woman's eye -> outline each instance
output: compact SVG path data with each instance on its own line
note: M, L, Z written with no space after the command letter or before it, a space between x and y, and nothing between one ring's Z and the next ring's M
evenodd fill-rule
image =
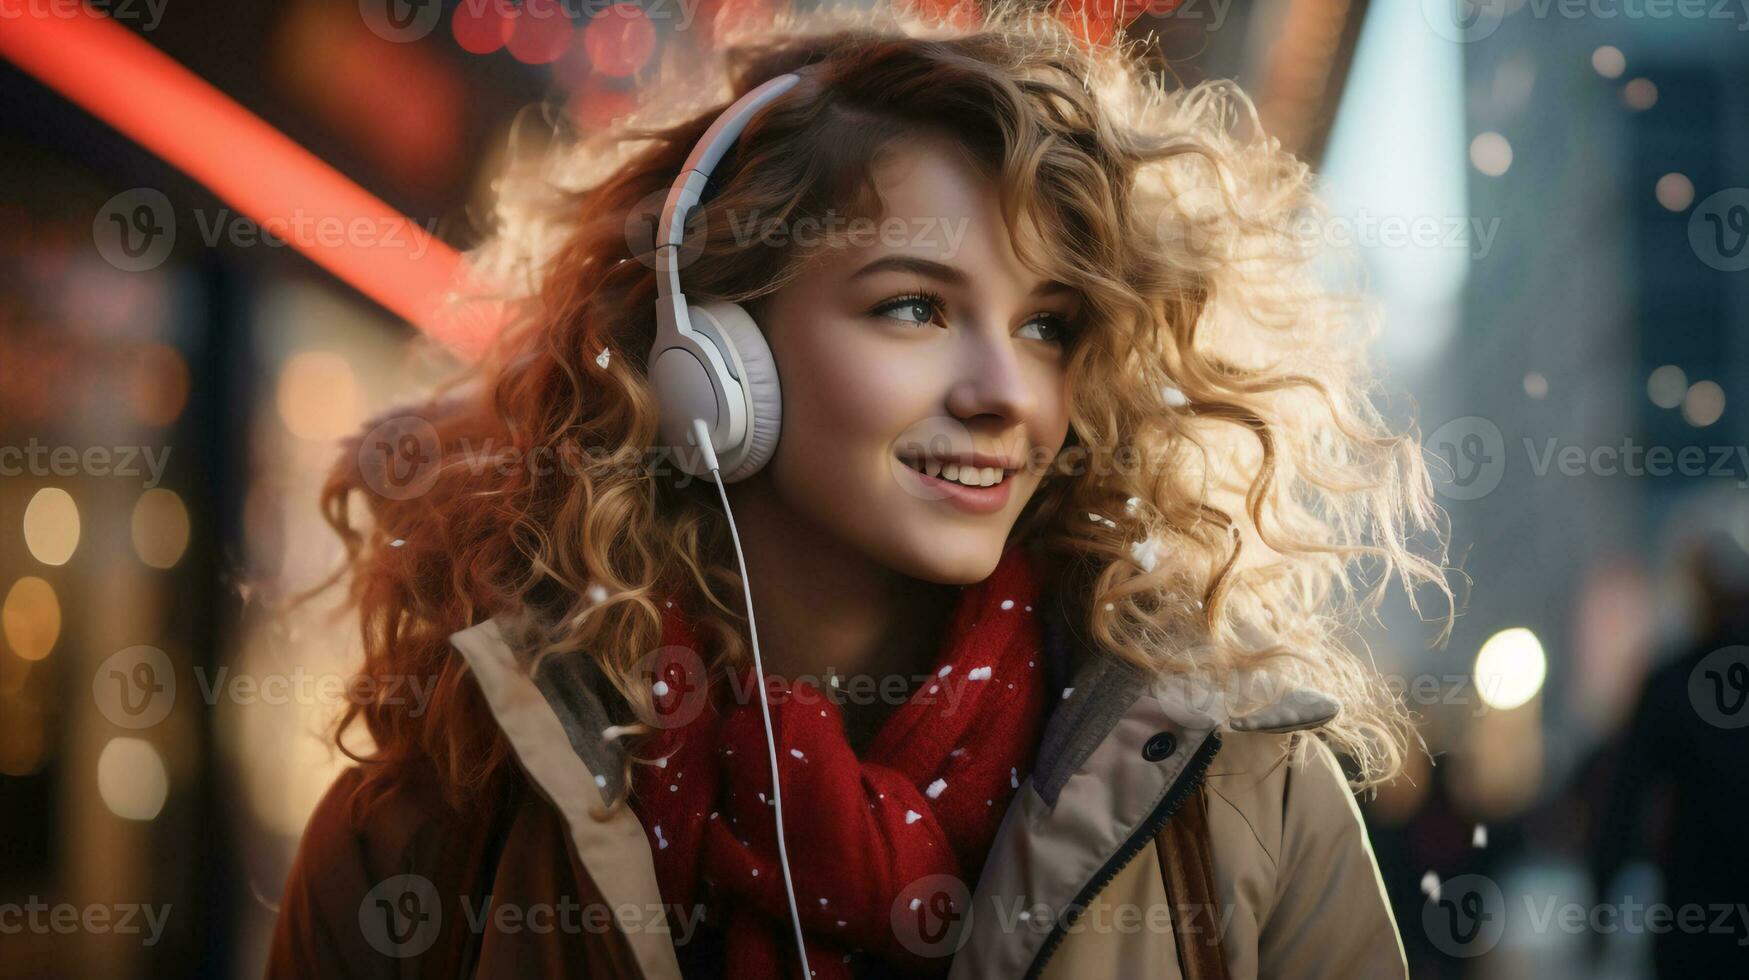
M908 296L896 299L875 308L875 314L921 325L933 322L936 317L937 305L931 298L920 296ZM895 315L893 311L906 311L915 315L915 319L903 316Z
M1025 325L1021 329L1022 335L1036 327L1043 327L1042 335L1029 338L1054 343L1061 343L1067 340L1069 332L1069 326L1063 318L1054 315L1038 317Z

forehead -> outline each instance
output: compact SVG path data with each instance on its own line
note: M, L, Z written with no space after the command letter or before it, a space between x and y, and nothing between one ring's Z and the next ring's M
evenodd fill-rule
M869 175L878 197L861 210L863 225L827 261L844 263L853 268L881 256L896 253L926 257L991 274L1005 274L1029 288L1039 278L1028 271L1017 255L1017 240L1025 242L1039 258L1049 262L1051 253L1029 216L1022 210L1013 229L1004 220L996 177L979 165L962 145L946 136L921 134L890 143L870 165Z

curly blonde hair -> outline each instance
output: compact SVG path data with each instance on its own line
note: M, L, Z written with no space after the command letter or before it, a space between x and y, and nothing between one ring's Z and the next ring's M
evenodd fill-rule
M1376 380L1365 359L1372 307L1324 284L1321 242L1298 232L1321 214L1308 167L1261 133L1250 100L1230 82L1174 88L1137 41L1089 45L1057 16L1004 2L976 23L925 21L895 11L793 14L711 60L721 77L681 85L671 64L629 121L582 137L562 137L500 179L491 237L469 257L512 314L459 397L427 407L442 464L429 492L403 501L374 493L350 451L323 493L329 519L347 543L370 673L437 672L439 696L422 719L380 705L355 706L341 728L362 717L378 747L371 761L433 764L457 805L503 775L507 750L446 637L490 614L535 609L541 656L586 650L633 717L649 717L650 686L633 672L643 653L661 645L662 602L686 595L721 667L747 661L741 585L713 485L669 486L651 471L658 413L643 368L653 338L655 282L648 225L689 151L729 101L779 73L804 69L802 82L755 118L716 172L721 189L694 218L703 231L685 274L690 299L756 303L794 278L804 253L731 236L723 215L758 214L785 220L871 210L869 163L882 148L925 129L950 135L995 181L1010 229L1024 213L1041 233L1042 249L1015 241L1022 262L1081 291L1086 315L1068 353L1072 451L1106 465L1057 467L1029 503L1013 533L1047 552L1083 635L1136 666L1225 682L1261 671L1330 693L1345 705L1324 736L1358 763L1357 786L1387 781L1399 771L1413 728L1401 702L1350 645L1395 576L1410 596L1426 582L1446 593L1438 512L1414 432L1394 432L1372 402ZM562 459L568 466L481 468L467 451L495 440L523 458ZM356 528L348 510L361 490L375 520Z

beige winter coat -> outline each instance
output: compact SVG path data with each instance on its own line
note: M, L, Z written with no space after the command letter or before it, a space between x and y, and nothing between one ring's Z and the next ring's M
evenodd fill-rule
M1181 978L1160 857L1164 828L1184 801L1203 801L1212 856L1215 909L1178 910L1182 928L1217 930L1230 976L1278 978L1406 978L1405 956L1361 818L1333 754L1313 733L1340 709L1328 696L1291 686L1240 717L1230 717L1223 700L1192 684L1149 681L1115 658L1075 647L1062 668L1072 693L1052 711L1036 764L1007 811L980 879L956 907L971 909L952 924L917 920L912 938L952 956L950 980ZM598 737L606 717L577 660L551 659L532 677L494 620L453 635L538 796L504 817L499 834L438 823L429 805L403 801L360 819L343 811L337 790L312 819L283 903L269 975L306 976L342 963L352 976L575 976L680 977L673 938L686 927L660 900L646 834L629 807L603 823L588 815L619 789L615 743ZM597 931L543 931L469 919L451 891L530 905L561 895L613 911ZM1069 648L1059 615L1048 619L1052 644ZM902 912L894 928L914 928Z

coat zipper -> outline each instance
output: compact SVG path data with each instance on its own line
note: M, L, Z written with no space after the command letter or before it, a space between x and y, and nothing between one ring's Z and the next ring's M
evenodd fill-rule
M1024 976L1024 980L1035 980L1067 934L1067 930L1080 917L1086 906L1120 871L1124 869L1169 820L1189 793L1202 779L1221 743L1219 734L1211 730L1197 750L1179 778L1155 808L1079 892L1063 916L1059 916Z

